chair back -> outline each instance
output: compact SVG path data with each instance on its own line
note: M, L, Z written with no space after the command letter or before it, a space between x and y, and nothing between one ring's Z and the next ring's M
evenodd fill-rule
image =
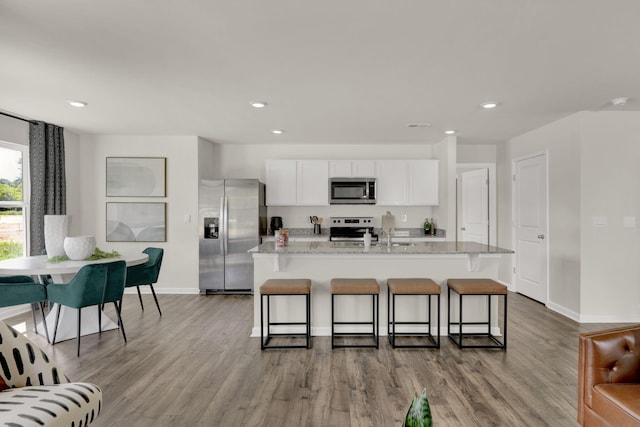
M162 262L164 249L158 248L148 247L143 252L147 254L149 258L144 264L130 267L128 268L126 282L126 286L135 286L152 284L157 282Z
M46 290L44 285L36 283L28 276L6 276L0 278L0 307L7 307L24 304L36 303L47 300Z
M150 283L156 283L159 275L163 257L164 250L161 248L148 247L143 252L149 256L149 260L144 264L151 269L152 273L151 278L152 279Z
M121 260L105 264L107 267L107 276L106 285L104 293L103 303L120 301L122 298L125 286L126 274L126 262Z
M103 299L107 278L107 271L108 269L106 264L91 264L82 267L66 286L59 292L50 292L54 290L49 288L48 296L50 301L60 303L70 307L79 308L101 304Z

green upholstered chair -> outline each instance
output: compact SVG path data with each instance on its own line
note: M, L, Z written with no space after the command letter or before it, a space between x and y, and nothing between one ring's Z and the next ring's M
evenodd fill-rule
M46 286L34 282L32 278L28 276L0 276L0 307L7 307L25 304L30 304L34 323L34 330L36 330L36 320L34 304L38 304L40 308L43 320L44 329L47 342L50 342L46 322L44 308L44 303L47 299Z
M47 286L47 292L49 301L59 304L57 309L53 341L55 343L61 305L78 309L77 340L77 354L79 357L80 351L81 323L81 314L82 308L92 306L98 306L99 312L99 319L101 319L102 314L100 309L105 300L107 293L107 284L109 280L109 273L115 271L111 278L114 282L118 277L122 277L122 273L117 273L118 270L125 271L126 265L124 261L118 261L113 263L105 263L88 265L81 268L68 284L60 284L52 283ZM122 325L121 319L119 318L119 324ZM118 317L121 316L118 308Z
M143 311L144 308L139 286L149 285L151 289L159 314L162 315L156 294L154 289L153 284L157 282L160 271L163 255L163 249L150 247L142 251L150 257L147 262L141 265L129 267L128 266L126 278L126 287L131 287L135 286L137 289L140 303Z

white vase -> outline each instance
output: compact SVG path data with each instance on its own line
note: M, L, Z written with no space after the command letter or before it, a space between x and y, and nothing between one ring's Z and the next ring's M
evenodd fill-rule
M45 247L48 257L63 256L65 255L64 244L64 239L68 236L69 220L69 215L44 215L44 231Z
M94 236L77 236L75 237L66 237L64 240L64 250L69 259L74 260L84 260L92 255L96 247L96 241Z

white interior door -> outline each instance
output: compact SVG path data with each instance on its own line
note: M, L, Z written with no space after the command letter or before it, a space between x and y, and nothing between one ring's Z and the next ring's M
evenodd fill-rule
M462 211L462 224L461 228L463 241L471 241L485 244L489 244L489 169L478 169L461 173Z
M531 298L546 304L548 292L548 284L547 203L547 182L546 153L521 160L514 161L514 227L515 249L515 265L514 278L516 291Z

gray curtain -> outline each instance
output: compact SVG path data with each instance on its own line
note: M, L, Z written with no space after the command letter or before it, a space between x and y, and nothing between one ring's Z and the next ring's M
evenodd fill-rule
M64 143L63 128L43 122L31 122L30 127L30 144L29 148L30 170L30 255L40 255L44 248L44 215L57 215L66 214L66 191Z

